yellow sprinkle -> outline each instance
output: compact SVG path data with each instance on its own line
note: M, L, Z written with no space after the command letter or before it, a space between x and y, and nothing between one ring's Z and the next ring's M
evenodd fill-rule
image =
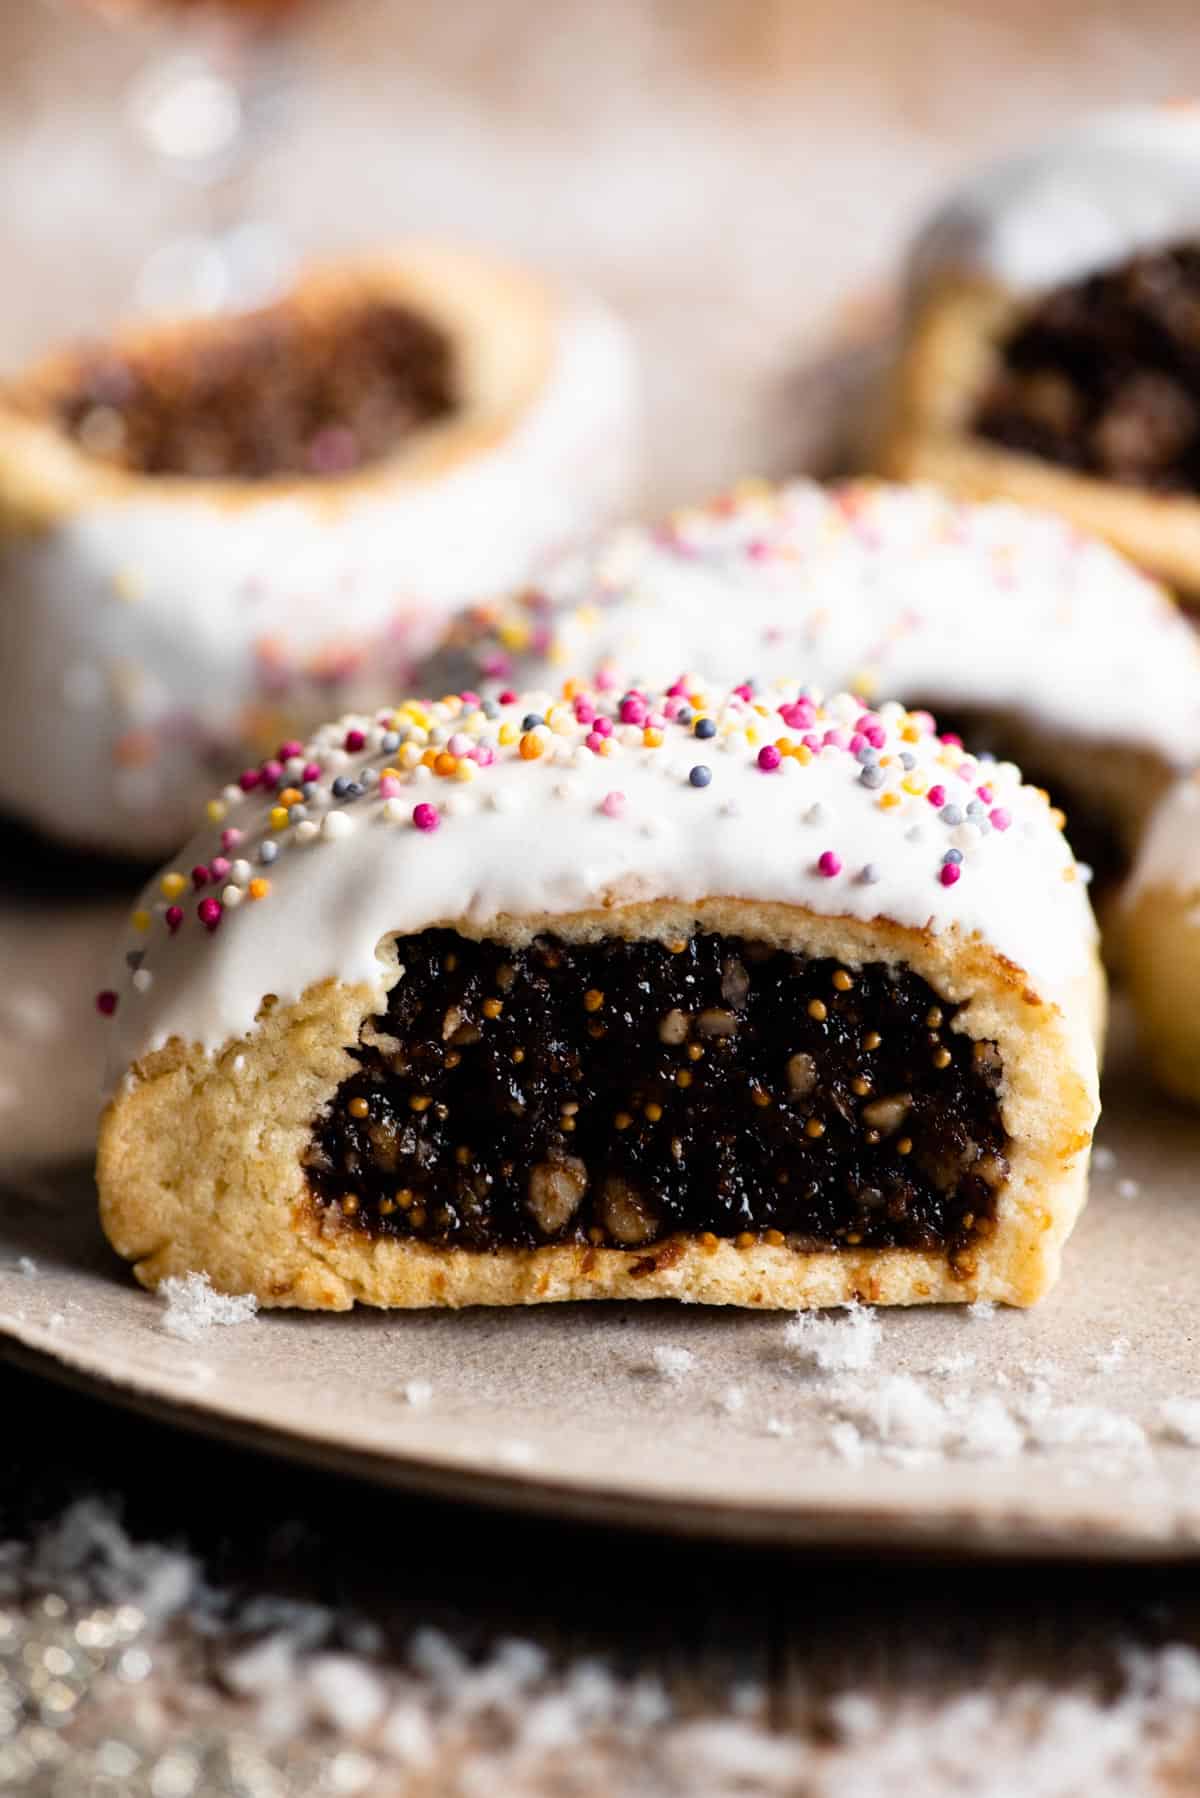
M1052 807L1050 813L1050 818L1055 827L1062 830L1066 823L1066 815L1059 807Z
M184 891L187 884L185 877L177 872L169 872L163 876L160 882L160 887L164 896L169 899L174 899Z
M813 753L807 745L801 743L796 746L794 750L795 759L802 765L808 765L813 758Z
M574 724L574 715L572 710L565 706L557 705L550 708L546 716L546 722L551 730L560 735L564 735L570 732Z
M206 803L206 815L210 822L220 822L225 817L227 808L224 802L218 799L213 799Z
M893 790L883 792L879 797L878 804L881 809L892 809L901 804L902 800L900 794Z
M498 736L499 743L505 746L510 745L517 740L519 733L516 724L511 721L506 721L500 725Z
M503 647L511 652L523 650L528 644L530 635L529 626L524 622L516 619L506 621L499 626L498 635Z
M467 757L458 758L455 770L455 778L461 782L466 782L475 778L476 772L476 764Z
M388 766L381 771L380 778L381 781L391 779L395 780L400 778L400 772L396 767Z
M266 897L270 891L270 881L264 877L255 877L250 881L247 889L249 897L253 900L260 900Z
M748 745L753 746L757 745L759 741L759 733L756 727L749 725L745 729L744 734Z
M663 739L663 732L655 727L646 727L643 733L643 742L646 747L655 748L661 746Z
M908 723L900 728L900 736L903 741L910 742L915 742L919 740L920 733L917 727L913 723Z
M290 820L287 808L280 806L274 806L270 812L270 822L272 830L279 831L285 828Z
M406 742L401 748L399 754L399 761L402 769L409 770L421 763L421 750L417 745L411 742Z
M914 796L923 796L927 790L927 785L923 778L916 774L910 773L903 778L900 784L905 792Z
M151 923L151 913L144 909L138 909L133 912L131 919L132 928L139 932L144 933L150 929Z

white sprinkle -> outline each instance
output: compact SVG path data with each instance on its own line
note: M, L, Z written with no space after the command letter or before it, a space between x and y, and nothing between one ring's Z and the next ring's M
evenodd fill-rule
M1092 1356L1092 1365L1098 1373L1106 1373L1115 1369L1125 1358L1131 1346L1129 1339L1119 1335L1112 1340L1107 1350L1099 1351Z
M1091 1164L1094 1171L1100 1174L1107 1174L1116 1169L1117 1159L1115 1152L1106 1145L1096 1144L1093 1148L1091 1160Z
M132 974L132 985L137 993L144 993L150 990L154 982L154 975L149 969L139 968Z
M488 794L486 803L491 810L499 812L506 812L515 809L516 797L513 791L507 786L493 786Z
M354 828L353 821L345 811L331 811L324 819L320 827L323 837L328 840L334 840L348 836Z
M664 1344L655 1346L651 1351L649 1362L642 1365L644 1370L671 1381L680 1379L692 1368L695 1358L692 1351L682 1347Z
M410 814L403 801L398 798L393 797L384 802L382 809L382 816L388 823L397 824L404 822Z
M206 1274L192 1272L182 1277L170 1277L159 1286L159 1294L166 1302L161 1324L167 1334L185 1341L198 1341L212 1327L243 1323L252 1318L258 1310L258 1300L253 1294L227 1295L215 1291Z
M1117 1187L1117 1195L1124 1200L1134 1200L1140 1196L1140 1184L1134 1179L1127 1178L1119 1181Z
M425 1408L431 1404L433 1396L433 1386L426 1380L414 1379L407 1382L401 1389L401 1395L406 1403L413 1408Z
M221 898L223 906L227 909L235 909L242 903L244 895L241 888L230 883L222 889Z
M304 819L294 827L294 840L301 845L312 843L321 832L321 826L311 819ZM336 818L340 818L341 814L330 814L325 821L326 826ZM331 836L345 833L326 830L324 835Z
M790 1437L793 1433L793 1426L789 1423L774 1416L770 1416L766 1420L764 1428L767 1435L772 1437L781 1438Z
M720 1408L729 1415L735 1415L744 1410L746 1401L745 1388L731 1386L724 1391L719 1400Z
M230 870L231 879L240 884L246 884L252 877L251 863L243 858L239 858L232 863Z
M994 1316L997 1308L995 1302L990 1300L981 1299L975 1301L966 1307L966 1315L971 1322L983 1322L990 1321Z
M25 1278L34 1280L38 1275L38 1268L36 1263L30 1256L21 1256L16 1263L16 1271Z

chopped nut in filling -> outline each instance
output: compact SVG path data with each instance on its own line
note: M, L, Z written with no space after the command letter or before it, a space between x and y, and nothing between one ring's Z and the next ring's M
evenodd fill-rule
M520 949L433 929L397 943L402 975L352 1053L359 1065L315 1126L304 1160L313 1199L362 1230L477 1250L566 1242L638 1249L680 1233L797 1246L898 1246L940 1251L967 1273L973 1244L992 1231L996 1200L1008 1171L998 1095L1003 1073L998 1049L952 1029L955 1010L913 971L874 964L852 968L710 933L679 943L606 941L576 945L547 935Z

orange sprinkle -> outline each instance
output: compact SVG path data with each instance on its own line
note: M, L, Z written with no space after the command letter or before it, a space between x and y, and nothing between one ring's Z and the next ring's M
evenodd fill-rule
M247 890L249 897L253 900L260 900L266 897L270 891L270 881L263 877L255 877L249 882Z
M531 731L524 734L520 740L519 751L522 759L530 760L539 758L544 752L544 742L535 732Z

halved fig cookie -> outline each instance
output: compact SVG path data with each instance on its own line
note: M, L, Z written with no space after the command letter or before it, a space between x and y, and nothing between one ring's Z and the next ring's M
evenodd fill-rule
M628 346L612 318L522 272L458 251L412 246L387 255L338 263L303 275L278 304L244 315L160 321L127 328L105 344L57 353L0 393L0 805L48 835L97 850L158 858L183 838L213 783L284 737L308 733L336 708L370 706L406 688L414 661L430 651L454 606L530 575L546 555L624 502L632 470L632 400Z
M908 313L883 421L878 465L890 475L929 479L973 497L1002 496L1055 509L1082 528L1098 532L1194 602L1200 602L1200 367L1196 353L1200 282L1200 105L1130 106L1099 115L983 171L949 201L918 240L911 265Z
M657 1296L765 1307L990 1299L1028 1305L1050 1286L1086 1189L1103 987L1087 895L1051 804L1010 765L972 756L922 714L784 687L601 693L570 681L561 698L479 702L473 693L331 725L283 766L248 771L243 795L145 892L118 982L99 997L112 1019L112 1096L102 1124L98 1169L103 1227L146 1285L191 1269L270 1304L323 1308L530 1303L580 1298Z

